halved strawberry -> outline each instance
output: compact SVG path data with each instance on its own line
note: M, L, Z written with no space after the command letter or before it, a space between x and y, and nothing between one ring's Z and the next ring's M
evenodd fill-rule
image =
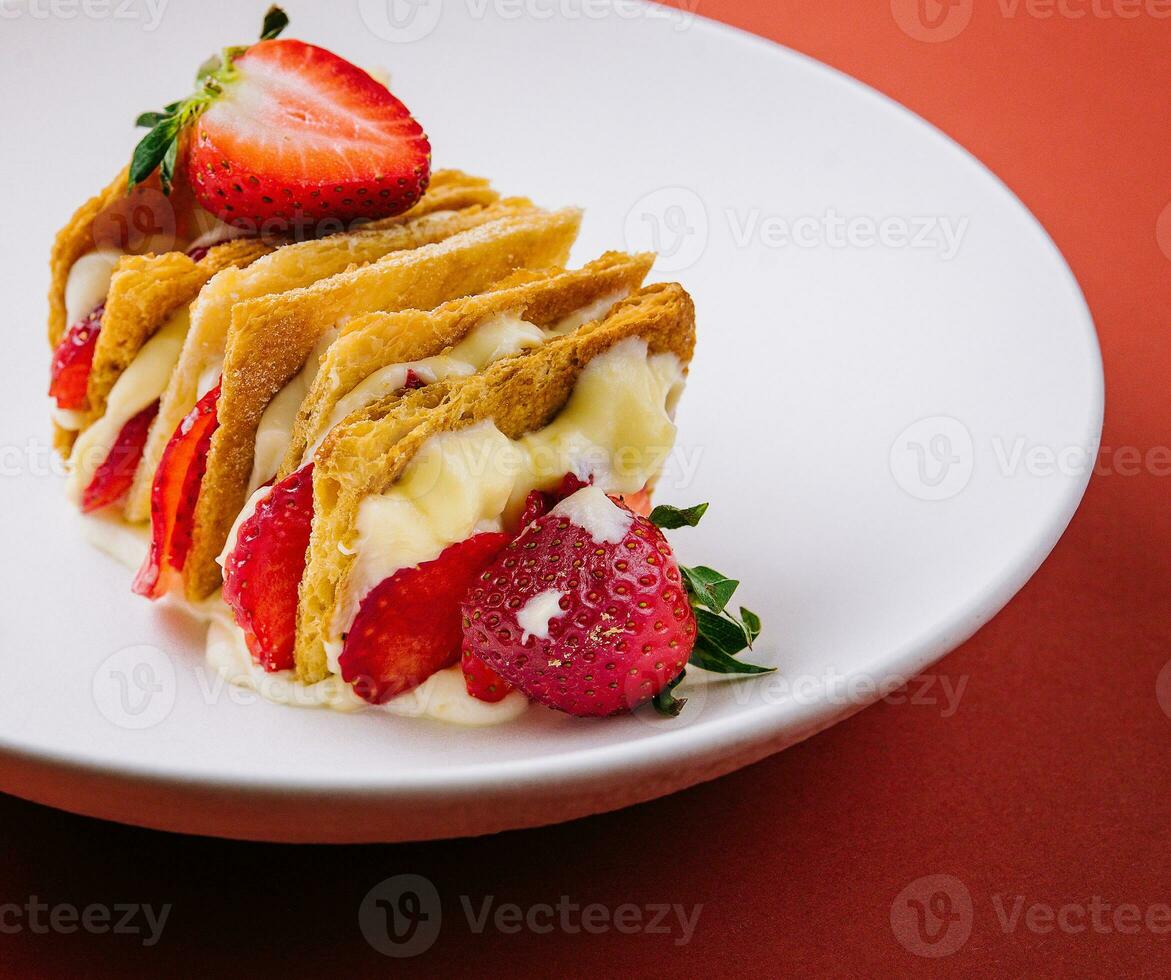
M305 568L313 515L313 466L311 462L274 486L258 504L253 514L239 525L235 546L225 560L223 598L232 609L256 661L270 672L294 667L294 645L299 584Z
M343 678L367 701L377 704L418 685L433 673L460 660L461 624L459 605L473 582L510 540L507 534L487 531L448 547L435 560L398 571L367 594L345 639L339 662Z
M182 161L199 204L226 222L258 233L295 232L299 238L322 230L304 227L328 219L339 223L387 217L409 209L425 191L430 175L430 143L405 106L367 73L329 51L297 40L275 40L288 19L275 7L266 17L261 41L247 48L230 48L199 72L200 90L162 112L142 114L139 123L153 127L136 150L131 169L131 184L144 179L158 166L166 188ZM186 156L177 159L181 144Z
M87 385L104 310L104 302L79 321L71 325L55 350L52 361L49 395L55 399L58 408L65 410L84 410L87 406Z
M116 502L129 490L136 470L140 462L151 425L160 408L158 399L124 423L105 459L96 469L90 482L83 492L81 510L87 513L100 509Z
M205 394L179 425L165 449L154 477L151 499L152 538L149 552L133 583L133 592L153 599L159 597L179 583L183 566L192 541L195 507L206 465L211 439L218 424L216 408L220 392L219 384Z

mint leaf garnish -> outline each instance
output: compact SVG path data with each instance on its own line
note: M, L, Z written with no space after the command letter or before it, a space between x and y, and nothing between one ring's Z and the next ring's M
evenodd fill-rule
M674 717L678 715L688 700L684 698L676 698L673 693L674 688L684 679L686 671L684 670L667 684L653 699L653 705L659 713L669 717Z
M712 672L724 674L759 674L773 672L776 668L757 665L741 661L729 654L710 646L701 638L697 642L688 661L693 665Z
M740 607L738 616L726 608L740 582L708 566L680 566L679 570L696 620L697 634L689 659L691 665L711 672L728 675L758 675L772 672L777 668L748 663L737 659L737 655L750 648L761 632L761 618L745 607ZM659 528L672 529L697 525L708 508L707 502L683 509L667 505L655 506L649 519ZM673 690L685 678L684 670L653 698L654 707L661 714L672 717L677 716L687 700L674 697Z
M680 566L687 590L695 602L717 613L722 612L739 585L739 581L728 578L716 570L703 566L688 567Z
M750 639L747 629L743 623L729 614L725 617L717 615L705 609L694 609L699 637L717 649L730 655L738 654L749 646Z
M697 526L709 506L706 502L691 507L682 509L669 505L658 505L652 511L649 518L655 525L662 529L677 529L685 526L692 527Z
M753 612L742 606L740 609L740 617L749 635L749 646L759 635L761 631L761 622L758 616Z

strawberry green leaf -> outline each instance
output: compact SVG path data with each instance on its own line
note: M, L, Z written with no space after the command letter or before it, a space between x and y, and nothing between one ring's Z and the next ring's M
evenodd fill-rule
M160 165L160 181L165 194L169 192L173 179L179 144L178 139L173 139L169 145Z
M168 117L168 113L164 112L144 112L139 115L135 122L136 127L153 128Z
M673 693L674 688L685 678L686 670L680 672L678 676L668 682L667 686L653 698L653 705L660 714L670 717L676 717L687 702L687 698L676 698Z
M688 567L679 566L688 591L697 603L721 614L740 583L728 578L716 570L703 566Z
M651 511L650 520L661 529L676 529L686 526L693 527L697 526L709 506L708 503L702 503L689 508L682 509L669 505L658 505Z
M222 69L224 64L223 58L219 55L212 55L201 64L197 70L195 77L196 83L203 83Z
M688 661L693 665L712 672L724 674L760 674L773 672L776 668L757 665L741 661L709 644L705 639L701 638L697 641Z
M290 19L280 7L272 5L265 14L262 26L260 40L269 40L278 37L288 25Z
M129 173L129 187L133 187L147 179L154 170L160 165L171 150L172 145L176 142L180 126L177 117L167 117L152 128L137 145L133 153ZM164 188L169 185L165 181Z

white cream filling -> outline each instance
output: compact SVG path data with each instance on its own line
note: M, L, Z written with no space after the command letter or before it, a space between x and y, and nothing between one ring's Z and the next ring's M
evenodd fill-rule
M191 217L193 229L197 234L187 245L185 251L190 252L198 248L211 247L218 244L248 235L248 231L225 223L216 216L197 206Z
M216 561L220 566L224 567L228 556L235 547L241 525L253 516L260 502L267 496L271 489L267 486L262 486L253 491L233 523L221 553L217 556Z
M70 473L66 483L66 493L71 502L78 503L98 468L105 460L123 427L129 420L160 398L177 363L188 326L188 308L184 307L174 313L158 331L145 344L111 389L104 415L78 437L70 457Z
M468 694L459 664L437 672L415 688L378 705L371 705L361 698L336 674L310 685L299 682L293 670L269 672L254 662L242 632L235 622L230 610L218 593L190 611L208 621L206 656L207 664L229 683L254 691L268 701L296 707L326 708L346 712L370 710L406 717L431 719L468 726L488 726L510 721L520 716L528 707L528 698L515 690L497 703L482 702Z
M587 531L595 542L615 544L623 539L633 523L633 514L616 505L612 499L597 486L588 486L578 491L557 504L550 513L565 517L573 524Z
M464 726L489 726L514 720L527 710L528 700L521 692L513 691L497 703L480 701L468 694L459 664L439 671L415 688L376 706L363 700L336 674L310 685L299 683L293 671L267 672L253 661L243 635L217 594L205 614L209 620L206 655L208 664L230 683L254 691L268 701L298 707L326 708L346 712L367 710L414 718L423 717Z
M648 356L645 340L628 338L585 367L566 406L547 427L511 441L491 421L433 437L422 447L387 493L366 498L360 505L353 541L346 543L355 556L348 589L341 595L325 641L329 668L337 674L343 636L353 622L365 596L395 571L438 558L445 548L486 529L498 528L519 514L529 490L553 488L567 471L589 478L605 493L633 493L641 489L659 472L673 444L676 430L670 415L684 380L681 365L672 353Z
M54 402L51 407L51 416L56 424L63 429L76 432L82 428L86 419L86 413L80 411L58 408Z
M495 361L541 345L555 333L522 319L516 313L502 313L477 324L462 341L441 353L418 361L388 365L376 371L338 400L329 417L311 437L303 462L310 460L331 430L350 414L402 389L406 384L408 373L412 371L428 384L456 377L471 376Z
M95 250L80 257L73 265L68 274L64 291L67 327L71 327L89 314L106 299L113 270L123 253L116 249L107 248ZM79 431L84 424L86 416L84 412L57 408L54 402L51 409L51 416L59 427L71 431Z
M547 639L549 635L549 625L552 620L564 614L559 604L565 593L551 588L534 596L517 612L517 622L522 630L521 642L526 643L530 636L540 639Z
M315 379L323 353L339 334L335 328L328 331L320 338L300 371L270 402L263 413L257 431L253 464L248 489L250 495L274 478L288 449L299 409Z
M222 357L209 356L206 360L204 366L199 375L197 386L197 401L219 384L222 374L224 361Z
M642 488L659 468L675 438L670 416L682 385L682 368L672 355L646 356L645 342L630 339L597 359L584 371L566 408L548 427L512 442L489 423L434 438L422 449L390 494L366 500L359 512L358 557L370 554L369 539L388 544L398 554L397 567L407 567L438 556L445 548L476 533L502 528L505 511L516 508L531 487L552 484L566 471L593 477L615 494ZM254 663L241 631L218 594L197 606L184 603L186 610L208 622L207 661L227 682L250 688L271 702L348 711L373 710L467 725L490 725L512 720L528 709L528 699L516 690L495 704L468 696L459 664L437 672L417 687L375 708L359 698L337 673L336 650L330 661L335 673L312 686L297 682L293 671L268 672ZM544 341L567 321L547 332L517 319L496 318L465 339L462 357L448 351L451 376L484 357L468 374L498 358ZM146 533L122 520L87 520L91 539L133 568L139 564L147 546ZM548 623L559 614L560 593L551 590L525 605L523 629L535 636L548 636ZM254 510L267 488L257 487L237 519L224 554L234 545L238 528ZM616 299L609 297L574 315L571 330L605 312ZM421 362L400 367L403 386L408 366L430 382L439 378L423 374L431 365ZM201 392L211 388L220 365L210 365ZM287 445L267 458L274 474ZM376 577L361 597L395 570L368 573ZM308 374L303 387L307 391L313 376ZM362 528L364 514L372 527ZM318 358L310 359L315 374Z
M101 248L81 256L71 267L67 277L64 293L67 326L71 326L87 315L106 299L113 271L123 253L117 249Z
M170 596L166 601L207 624L206 663L227 682L253 691L268 701L293 706L326 708L346 712L377 710L404 717L423 717L466 726L485 726L509 722L524 713L528 706L527 698L516 690L497 703L483 702L468 695L459 664L438 672L417 687L377 707L366 703L336 674L310 686L298 682L293 671L267 672L253 661L243 635L219 592L195 605ZM134 571L139 568L149 549L149 528L145 525L134 525L113 514L79 515L83 536L96 547Z
M585 324L601 318L619 301L628 295L628 291L621 290L602 297L574 312L561 320L551 328L551 332L560 335L568 334Z

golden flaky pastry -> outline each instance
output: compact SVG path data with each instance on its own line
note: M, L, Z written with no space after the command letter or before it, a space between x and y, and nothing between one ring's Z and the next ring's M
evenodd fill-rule
M573 208L549 213L529 207L433 243L397 252L371 264L347 271L308 287L235 304L232 312L217 410L219 423L213 436L196 509L192 545L184 566L185 592L192 601L207 597L221 584L221 572L216 560L245 501L253 466L257 430L266 406L299 372L325 334L349 318L377 310L430 309L453 298L480 292L520 268L538 268L565 263L580 226L580 212Z
M149 519L151 482L169 438L199 398L201 381L219 372L234 307L241 302L308 286L353 267L375 262L391 253L435 242L529 205L525 202L501 202L484 180L455 171L439 171L427 193L409 212L358 231L290 244L244 267L221 270L202 288L190 308L190 325L180 358L163 397L125 505L125 516L133 522Z
M614 307L607 317L535 349L497 362L482 373L457 381L439 382L401 396L392 396L352 416L331 431L314 459L314 519L306 570L301 583L297 623L296 656L297 677L309 684L327 677L326 632L354 565L355 526L360 503L366 496L386 492L429 438L491 420L511 440L544 427L564 408L585 365L629 337L643 338L650 353L671 352L686 366L693 353L695 337L694 305L687 293L677 283L650 286Z
M298 415L291 441L277 478L284 478L302 465L307 449L320 443L337 415L339 402L375 372L387 366L421 361L461 342L481 323L500 314L511 314L542 328L549 328L578 312L608 298L615 303L640 287L655 259L649 252L633 256L611 251L580 269L523 270L496 285L487 292L454 300L431 311L376 312L353 318L346 324L345 333L326 350L320 368Z
M108 395L118 379L146 343L172 314L191 303L211 277L226 268L247 266L276 247L257 239L236 239L213 246L202 259L195 260L182 252L121 257L112 275L87 386L88 409L83 429L104 415Z

